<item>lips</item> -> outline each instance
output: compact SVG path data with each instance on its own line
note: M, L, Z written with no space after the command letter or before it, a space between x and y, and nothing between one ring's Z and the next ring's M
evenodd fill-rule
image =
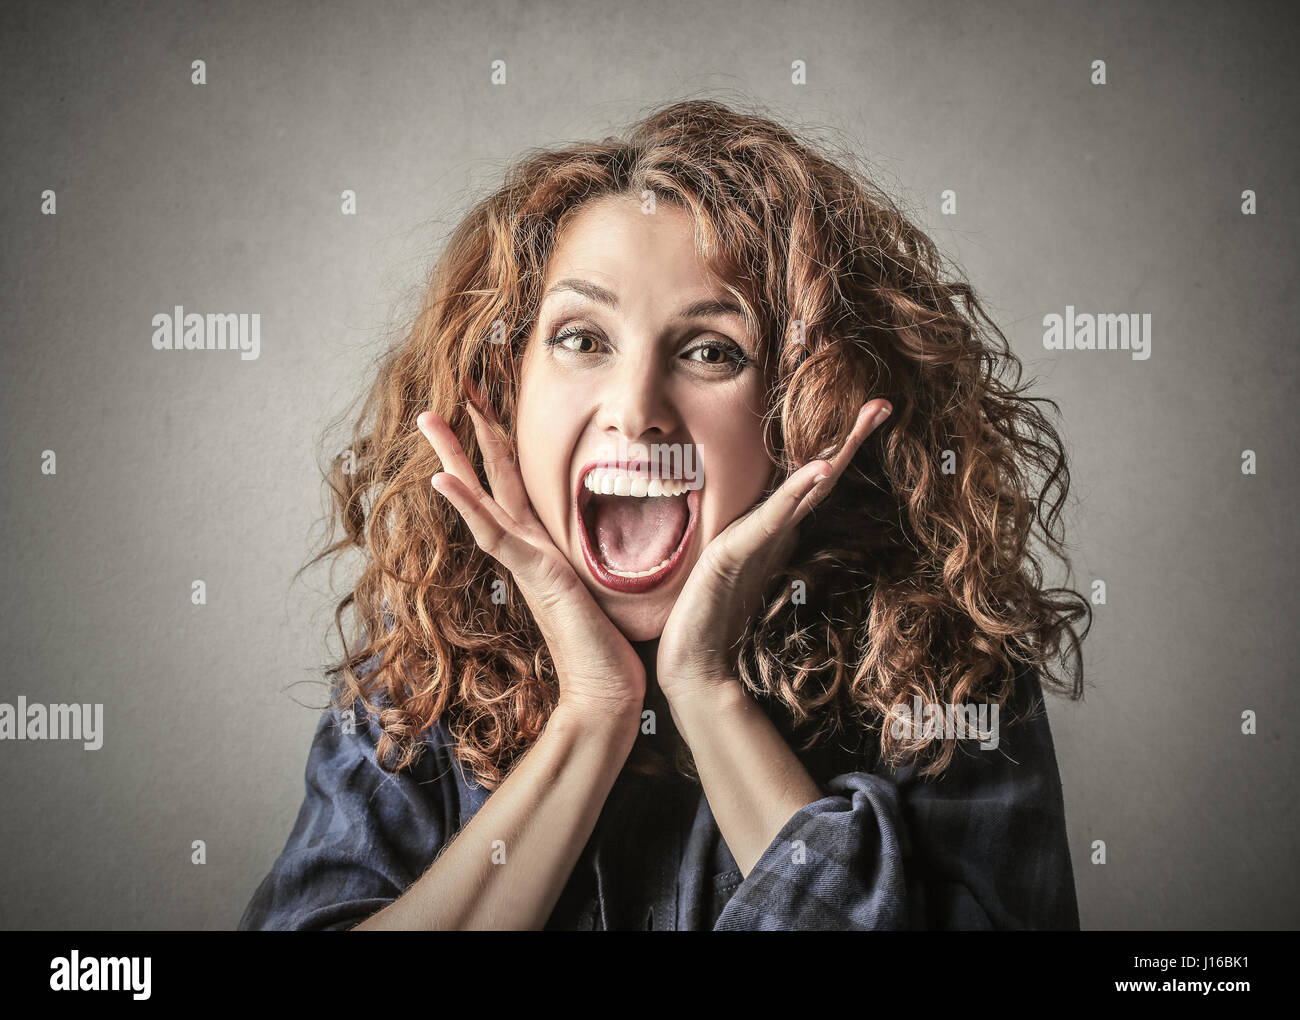
M588 569L598 582L612 591L631 594L647 592L663 585L672 577L685 558L692 541L699 517L700 488L689 488L686 493L687 523L679 542L663 566L653 573L637 577L625 577L613 572L599 559L586 523L586 511L595 494L584 484L587 474L595 467L614 468L627 471L648 473L648 466L645 462L611 461L590 461L580 470L573 504L580 534L583 554Z

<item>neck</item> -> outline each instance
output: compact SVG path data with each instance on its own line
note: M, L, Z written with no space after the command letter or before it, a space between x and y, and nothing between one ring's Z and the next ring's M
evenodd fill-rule
M670 706L660 690L657 675L657 656L659 645L659 636L646 641L631 642L644 667L646 679L644 709L653 712L654 728L651 732L639 731L637 741L644 749L652 749L672 771L671 761L681 740L676 730Z
M659 636L646 641L632 642L632 646L637 652L645 669L647 693L657 690L657 655L659 644Z

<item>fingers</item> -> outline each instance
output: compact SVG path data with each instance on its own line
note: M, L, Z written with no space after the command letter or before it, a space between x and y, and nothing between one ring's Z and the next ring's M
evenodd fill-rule
M483 455L485 472L488 477L493 497L515 521L524 521L532 510L512 451L491 429L488 422L498 423L496 416L484 402L485 412L476 405L476 400L483 400L480 389L470 383L476 398L466 402Z
M480 486L472 491L456 476L448 472L440 472L432 477L432 487L449 500L465 521L479 547L501 563L518 578L528 562L527 553L533 548L516 534L512 526L501 521L498 515L504 513Z
M887 401L878 399L869 402L862 407L849 435L834 458L812 461L796 470L768 499L740 523L733 548L746 555L798 523L826 496L849 465L861 444L887 417L892 408Z
M417 425L434 449L443 465L444 471L457 477L468 490L482 489L472 465L465 454L457 438L445 421L436 412L424 412L416 418Z
M769 499L762 509L765 517L758 532L767 539L798 523L820 500L814 497L818 485L825 485L824 492L833 482L833 465L825 460L817 460L805 465L792 474L786 481Z
M532 606L553 654L560 638L544 622L553 618L556 610L571 612L577 607L582 618L582 599L586 599L591 610L597 608L586 588L547 538L543 549L529 529L541 530L527 500L518 471L508 449L488 434L487 417L479 413L474 424L482 447L494 444L495 452L483 456L504 468L486 470L495 492L516 492L529 513L521 520L512 516L478 481L460 443L446 422L435 412L425 412L416 417L417 424L443 462L444 470L432 475L431 486L449 501L466 523L477 546L508 569L527 602Z
M828 491L847 468L862 443L888 416L892 411L892 407L887 401L878 399L870 401L862 407L854 425L839 452L831 462L830 477L825 485Z
M870 401L861 408L849 435L836 455L829 463L823 460L817 463L828 465L827 476L819 482L815 482L800 506L795 519L800 519L826 497L847 468L865 439L881 425L893 411L888 401L878 399Z
M514 533L514 522L508 515L482 487L456 437L444 420L434 412L425 412L417 417L417 425L433 447L445 469L434 475L431 480L434 488L449 499L466 520L481 547L495 556L494 548L501 541L498 532ZM493 546L484 545L479 534L492 538Z

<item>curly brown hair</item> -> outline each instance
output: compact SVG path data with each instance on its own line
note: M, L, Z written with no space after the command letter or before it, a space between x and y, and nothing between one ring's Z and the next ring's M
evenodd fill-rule
M431 499L430 477L442 467L414 422L430 408L447 420L488 489L476 435L463 403L477 384L488 397L512 449L518 360L535 321L548 256L565 219L592 198L624 194L677 203L692 215L697 249L721 285L740 302L763 349L769 399L763 435L773 466L768 492L800 465L835 452L866 400L885 396L895 409L883 428L872 433L827 499L802 526L789 566L776 577L737 649L741 682L804 752L847 739L891 763L929 757L922 775L940 775L953 757L954 739L938 735L899 740L885 723L913 701L1008 703L1019 670L1037 669L1044 687L1082 697L1082 639L1072 624L1091 612L1087 599L1069 588L1046 588L1031 534L1041 529L1046 552L1070 564L1058 529L1070 479L1060 437L1037 405L1056 402L1024 395L1021 364L958 272L849 157L836 163L768 117L699 99L670 104L636 123L626 137L531 152L510 168L500 188L475 205L450 236L403 338L383 354L346 448L326 472L333 503L326 546L309 564L359 548L365 568L333 614L345 654L329 667L340 707L361 701L382 729L378 758L392 772L413 764L433 723L444 720L465 773L492 790L540 733L559 697L553 663L528 606L507 571L481 550L449 501ZM350 604L360 620L360 644L350 650L342 616ZM676 754L677 771L694 777L689 755ZM1060 657L1071 681L1051 672Z

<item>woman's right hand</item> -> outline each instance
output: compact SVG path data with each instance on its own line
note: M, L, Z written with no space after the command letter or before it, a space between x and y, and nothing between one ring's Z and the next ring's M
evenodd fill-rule
M498 421L489 409L482 413L471 399L465 403L474 424L492 493L485 492L454 432L436 412L426 411L415 420L445 468L431 477L432 486L452 503L471 531L478 546L509 570L534 615L555 665L560 687L560 704L585 717L619 725L639 724L646 688L645 668L635 649L601 609L535 514L511 450L491 431L483 415Z

